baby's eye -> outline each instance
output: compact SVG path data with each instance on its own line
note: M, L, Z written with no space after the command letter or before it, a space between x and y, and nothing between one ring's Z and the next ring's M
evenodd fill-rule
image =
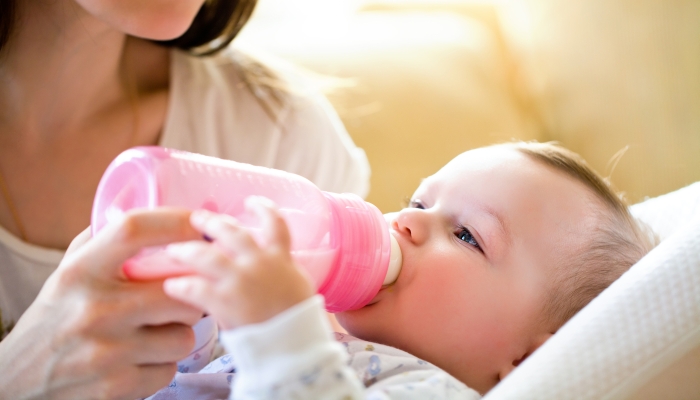
M408 204L408 207L411 208L425 209L425 207L420 199L411 199Z
M480 249L480 246L471 233L467 228L462 226L457 230L456 235L458 239L463 241L477 248L478 249Z

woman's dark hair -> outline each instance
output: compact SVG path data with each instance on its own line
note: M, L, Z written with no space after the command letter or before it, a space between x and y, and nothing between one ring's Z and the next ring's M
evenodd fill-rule
M14 24L15 16L15 0L0 0L0 49L4 48L4 45L8 40Z
M181 36L172 40L155 42L168 47L175 47L192 52L197 55L208 55L216 53L226 47L240 31L250 17L256 4L257 0L206 0L188 30ZM0 51L9 39L16 21L16 0L0 0Z
M165 46L178 48L190 51L197 55L211 55L225 48L237 35L249 19L255 7L257 0L206 0L188 30L181 36L172 40L156 42Z

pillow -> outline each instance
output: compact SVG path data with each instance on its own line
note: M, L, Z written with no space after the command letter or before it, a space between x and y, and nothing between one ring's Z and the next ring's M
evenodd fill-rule
M700 352L700 181L685 188L632 206L632 213L651 227L661 239L661 243L562 327L555 335L484 397L488 400L503 399L585 399L654 398L653 394L666 398L694 398L700 391L700 363L697 356ZM674 379L673 393L667 391L670 385L654 389L654 385L668 384L668 379ZM672 376L663 371L681 371Z

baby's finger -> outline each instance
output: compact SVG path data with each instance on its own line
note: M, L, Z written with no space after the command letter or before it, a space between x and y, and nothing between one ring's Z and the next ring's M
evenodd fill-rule
M190 219L192 226L199 230L208 237L215 240L221 246L225 249L237 255L247 255L253 252L259 251L258 245L252 237L247 229L239 225L237 220L230 215L213 213L206 210L196 210L191 215Z
M267 245L283 252L289 252L291 245L290 234L287 225L285 221L279 212L277 206L270 200L266 198L258 196L250 196L245 201L245 205L247 209L255 213L262 222L262 231L267 233L266 241Z
M191 267L199 274L212 278L217 278L231 274L234 267L230 254L225 254L217 245L201 241L191 241L189 242L171 244L166 247L166 254L171 258Z
M170 278L164 281L163 288L166 294L171 297L182 302L198 308L208 312L207 305L211 304L211 297L213 292L210 281L203 277L197 276L186 276L182 277Z

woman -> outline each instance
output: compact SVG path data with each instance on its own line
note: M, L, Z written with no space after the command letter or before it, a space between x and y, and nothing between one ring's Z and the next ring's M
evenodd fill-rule
M0 393L11 398L79 398L83 397L132 398L146 396L169 382L175 372L175 361L190 352L193 340L190 326L200 318L199 311L165 297L160 282L136 283L124 281L119 266L140 248L198 237L188 224L188 212L173 210L133 213L89 241L86 232L78 236L65 254L70 241L89 224L90 208L99 178L110 161L120 152L135 145L162 145L286 170L304 175L326 190L366 193L368 169L363 152L355 147L325 99L305 91L303 79L283 64L272 69L226 47L251 15L255 0L163 0L156 2L93 0L1 1L0 26L0 280L0 306L3 335L8 334L0 344ZM200 59L190 54L214 55Z

